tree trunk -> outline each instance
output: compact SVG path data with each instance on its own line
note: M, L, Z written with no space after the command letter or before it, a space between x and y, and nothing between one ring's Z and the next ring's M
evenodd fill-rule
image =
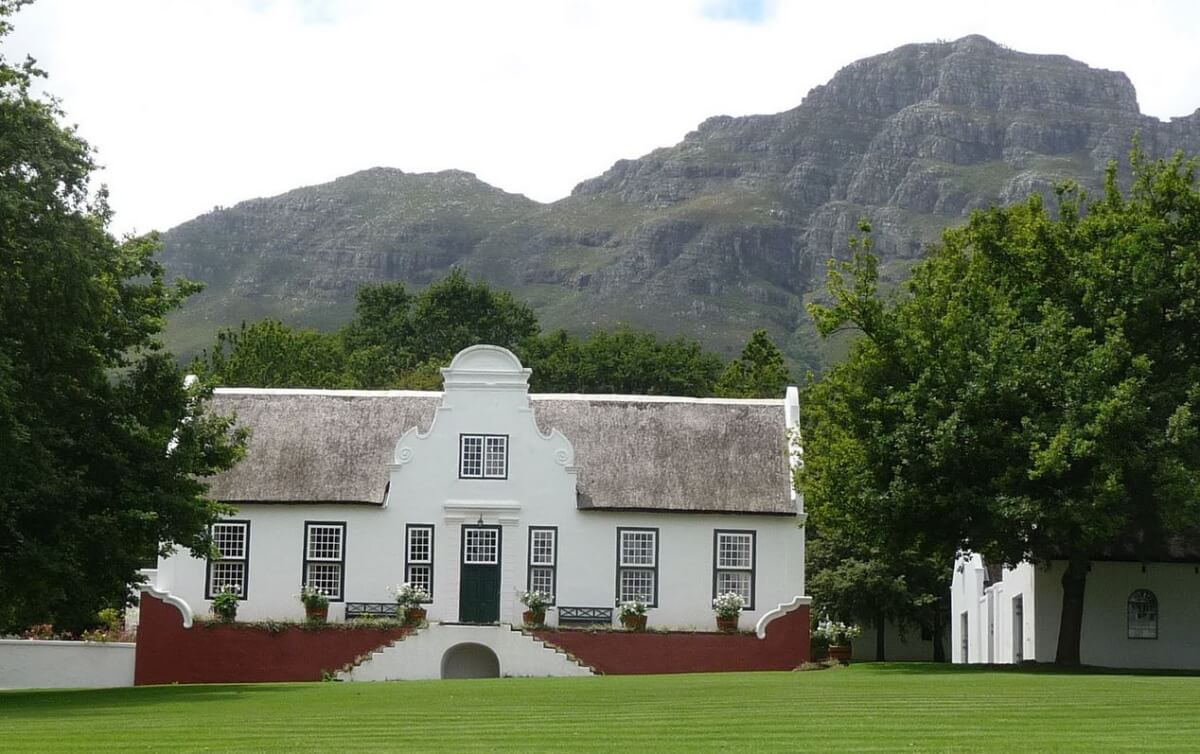
M885 661L885 641L886 617L881 613L877 614L876 623L877 630L876 633L876 661L882 662Z
M1086 558L1072 557L1062 578L1063 596L1060 624L1055 662L1059 665L1068 666L1080 666L1080 646L1085 589L1089 564Z

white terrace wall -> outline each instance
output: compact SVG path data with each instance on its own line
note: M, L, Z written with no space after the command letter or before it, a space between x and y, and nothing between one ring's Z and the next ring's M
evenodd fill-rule
M111 643L27 640L0 640L0 689L100 687L133 686L135 649L134 643Z
M892 662L925 661L934 661L934 646L932 640L923 638L921 628L911 626L902 633L895 625L889 622L885 628L884 660ZM864 626L861 635L852 642L853 661L878 661L877 650L877 635L875 626ZM949 636L943 636L944 649L949 652Z

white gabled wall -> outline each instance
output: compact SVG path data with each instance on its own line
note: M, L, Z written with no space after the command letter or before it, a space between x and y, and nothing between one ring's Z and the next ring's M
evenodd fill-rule
M403 580L405 523L434 525L434 600L428 607L430 621L458 621L462 527L479 522L501 526L500 622L520 624L523 608L517 596L527 585L529 527L558 527L558 605L611 608L616 595L618 526L658 529L658 606L649 611L649 626L715 628L712 610L714 529L750 530L756 533L755 605L742 616L743 627L753 626L763 613L804 594L804 518L771 515L641 512L578 509L574 455L570 440L556 431L543 435L537 427L526 392L527 371L504 349L475 347L460 354L445 372L447 389L432 426L424 436L412 428L398 427L388 498L384 507L345 504L243 505L233 517L250 520L249 596L239 608L239 619L298 618L304 613L297 597L301 583L305 521L346 521L346 600L385 603L393 599L387 588ZM507 434L509 451L507 479L459 479L459 435L464 434ZM158 586L180 596L204 615L211 605L204 597L205 561L179 553L159 563ZM793 389L784 405L790 427L799 413ZM340 619L344 605L334 602L329 616ZM553 609L547 622L556 622Z

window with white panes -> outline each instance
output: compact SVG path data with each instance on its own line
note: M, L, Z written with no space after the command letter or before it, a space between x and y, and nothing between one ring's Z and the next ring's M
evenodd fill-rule
M622 602L635 600L644 602L653 607L657 607L658 555L658 529L624 528L618 527L617 532L617 601Z
M459 478L496 479L507 479L507 451L508 437L504 435L460 435Z
M499 530L495 528L472 527L465 530L463 564L485 565L498 563L499 539Z
M745 609L754 610L755 562L756 532L752 531L729 531L715 530L714 535L714 563L713 582L714 596L731 592L739 594L745 602Z
M529 538L528 589L532 591L539 591L551 596L551 604L555 603L556 587L557 545L557 529L553 527L530 527Z
M1134 639L1158 639L1158 620L1159 616L1158 601L1154 593L1145 589L1138 589L1131 594L1127 602L1127 638Z
M303 586L316 589L333 601L342 601L345 576L345 538L346 526L344 522L305 522L304 562L303 567Z
M240 598L246 599L248 590L249 521L221 521L212 525L211 534L214 545L220 557L208 560L205 598L210 599L228 586L234 588Z
M407 525L406 530L405 563L405 581L423 588L430 596L430 602L433 596L433 539L434 527L430 525Z

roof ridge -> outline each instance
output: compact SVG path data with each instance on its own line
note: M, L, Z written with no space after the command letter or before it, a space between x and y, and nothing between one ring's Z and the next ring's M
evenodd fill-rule
M758 398L748 399L738 398L616 394L544 393L528 393L529 399L536 401L592 401L658 403L681 403L707 405L739 405L782 406L785 398ZM339 389L295 388L227 387L216 387L213 393L219 395L258 395L351 397L374 398L439 398L445 395L443 391Z

